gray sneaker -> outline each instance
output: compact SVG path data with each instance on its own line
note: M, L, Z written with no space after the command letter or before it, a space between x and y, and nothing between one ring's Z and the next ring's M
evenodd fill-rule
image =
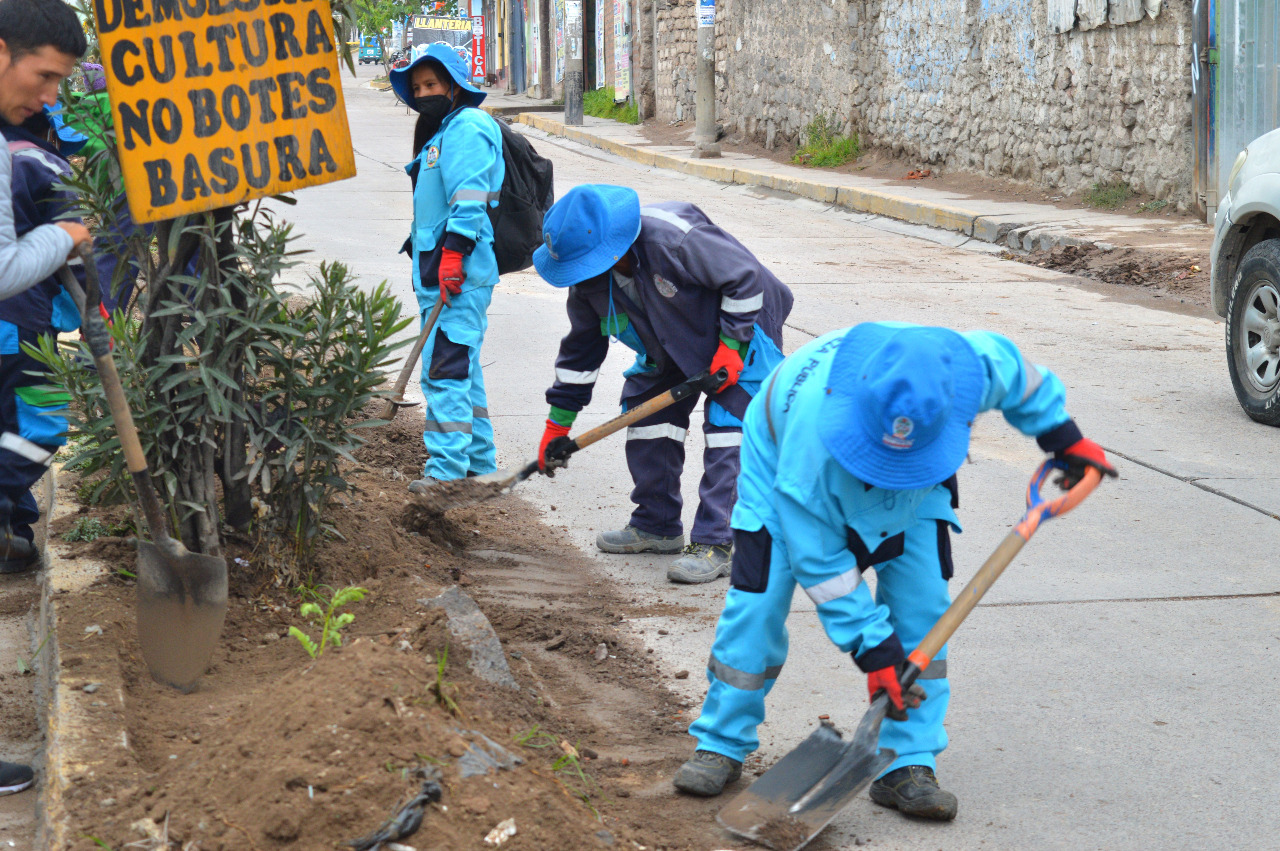
M729 574L731 565L732 546L712 545L694 542L684 548L682 556L674 561L668 568L667 577L671 582L690 584L706 583Z
M719 795L727 784L737 781L741 777L742 763L723 755L708 751L697 750L692 758L684 763L673 777L673 784L678 790L694 795L708 797Z
M597 538L597 547L603 552L619 554L629 554L647 552L653 552L663 554L672 554L680 551L684 544L684 535L662 536L645 532L627 524L622 530L601 532Z

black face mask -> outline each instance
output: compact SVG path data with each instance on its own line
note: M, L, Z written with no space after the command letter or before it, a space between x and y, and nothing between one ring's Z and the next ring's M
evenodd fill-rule
M433 96L415 98L415 106L418 112L434 125L438 126L453 108L452 98L446 95L431 95Z

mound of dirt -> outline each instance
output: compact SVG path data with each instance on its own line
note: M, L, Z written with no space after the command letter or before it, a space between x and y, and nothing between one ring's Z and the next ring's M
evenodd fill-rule
M1154 294L1176 297L1188 303L1205 306L1209 304L1209 257L1144 248L1119 248L1106 252L1094 246L1066 246L1049 251L1009 257L1044 268L1048 268L1116 285L1140 287L1155 290Z

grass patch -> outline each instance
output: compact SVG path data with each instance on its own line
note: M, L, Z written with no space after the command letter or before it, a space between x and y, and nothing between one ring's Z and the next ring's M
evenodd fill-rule
M1163 199L1159 199L1148 202L1139 205L1137 209L1138 213L1149 212L1159 212L1168 206L1169 202Z
M635 104L629 100L621 104L615 103L615 89L611 85L601 88L584 92L583 105L584 114L613 120L623 123L639 124L638 112Z
M1133 190L1128 184L1122 181L1097 183L1084 195L1083 202L1088 206L1100 209L1113 210L1121 206L1133 196Z
M860 144L856 133L851 137L845 137L840 132L840 127L835 118L820 113L806 127L803 132L804 141L793 158L793 163L812 167L837 167L855 159L860 155Z
M121 536L132 533L132 526L128 523L108 525L96 518L90 517L82 517L77 519L70 529L61 536L63 540L69 542L90 542L102 537L113 536Z

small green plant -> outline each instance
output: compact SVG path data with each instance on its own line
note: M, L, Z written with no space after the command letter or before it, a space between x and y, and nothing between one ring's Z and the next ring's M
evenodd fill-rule
M1137 207L1137 212L1141 213L1146 212L1158 212L1168 206L1169 202L1163 199L1159 199L1141 204Z
M857 158L860 154L860 144L857 134L847 138L841 134L841 126L835 117L819 113L803 130L803 144L798 148L792 163L813 167L837 167Z
M62 535L62 540L69 542L90 542L102 537L119 536L133 532L132 526L127 523L108 525L97 518L91 517L82 517L77 519L70 529Z
M1113 210L1118 208L1131 198L1133 194L1132 188L1126 183L1122 181L1107 182L1095 184L1084 196L1083 200L1086 205L1100 209Z
M448 645L438 655L436 663L436 674L435 681L429 685L429 689L433 694L439 704L452 714L456 716L462 716L461 710L452 696L457 689L455 684L444 679L444 674L448 664Z
M515 736L514 741L520 746L538 749L542 749L556 745L557 741L554 736L540 729L540 725L534 724L531 728Z
M33 672L33 664L35 659L40 653L45 645L49 641L50 634L47 632L45 637L40 643L32 655L31 661L29 662L21 657L17 657L17 667L19 675L25 675Z
M113 851L112 847L109 844L97 837L85 834L87 835L82 835L82 837L91 841L101 848L107 849L107 851Z
M338 612L343 608L362 599L369 593L367 589L355 586L349 586L334 592L327 598L317 590L311 592L321 603L309 601L302 604L299 611L303 617L320 627L321 637L319 644L295 625L289 628L289 635L297 639L309 656L314 659L322 655L329 644L341 645L342 641L341 631L353 622L355 616L348 612Z
M616 103L615 98L615 89L611 85L585 92L583 98L583 114L614 120L622 123L639 124L638 110L634 102L629 99L622 103Z

